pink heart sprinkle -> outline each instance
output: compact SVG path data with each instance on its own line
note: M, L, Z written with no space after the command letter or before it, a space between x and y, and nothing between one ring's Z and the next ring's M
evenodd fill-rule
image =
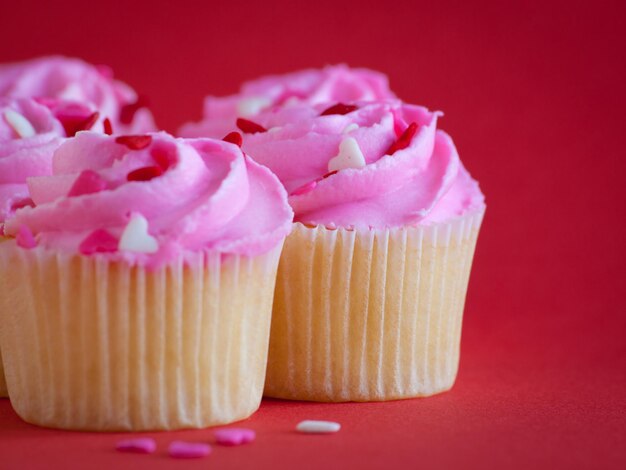
M25 225L21 225L18 230L16 237L16 242L19 247L27 249L31 249L36 247L37 243L31 230Z
M215 437L217 444L228 446L236 446L252 442L256 439L256 434L254 430L243 428L228 428L226 429L222 429L215 432Z
M304 194L309 192L314 189L317 185L317 181L314 180L307 183L295 189L290 195L291 196L296 196Z
M107 231L102 229L98 229L93 232L83 240L79 246L79 252L84 255L89 255L97 253L117 252L119 241Z
M200 458L208 456L212 450L210 445L201 443L192 443L180 441L174 441L169 445L168 452L169 456L173 458Z
M91 170L83 170L75 181L68 193L69 197L81 196L82 195L96 193L106 189L107 183L99 174Z
M137 438L133 439L129 439L120 441L116 444L116 450L122 452L149 454L154 453L156 449L156 443L153 439L149 438Z

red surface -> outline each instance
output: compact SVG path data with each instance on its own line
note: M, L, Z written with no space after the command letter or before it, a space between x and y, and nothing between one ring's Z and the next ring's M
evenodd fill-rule
M7 2L0 15L0 60L7 61L56 52L112 65L121 78L150 96L158 121L171 131L186 119L199 117L203 94L233 92L240 81L262 74L343 61L386 71L400 97L446 111L441 125L454 136L465 163L485 191L489 207L478 247L467 303L460 374L452 392L433 398L378 404L319 405L267 401L246 424L258 431L258 441L245 448L219 448L206 460L184 465L220 468L452 468L626 468L626 268L626 157L624 150L626 90L626 13L623 2L480 2L380 2L281 2L280 7L232 1L211 5L198 2L136 3L65 1L64 12L51 2ZM172 439L211 440L211 430L156 435L162 449L157 456L126 456L112 450L119 436L44 431L21 422L5 400L0 402L0 468L121 468L125 466L155 469L182 465L163 456L165 445ZM338 435L319 437L300 436L290 430L305 417L340 420L344 427Z

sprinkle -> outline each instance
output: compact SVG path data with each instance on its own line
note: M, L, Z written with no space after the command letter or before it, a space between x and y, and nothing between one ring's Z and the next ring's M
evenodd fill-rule
M136 453L145 454L153 454L156 450L156 443L153 439L149 438L135 438L119 441L116 445L116 450L120 452Z
M358 124L354 123L352 123L348 125L343 129L342 134L347 134L358 129L360 129L359 128Z
M215 432L215 436L217 444L228 446L236 446L252 442L256 439L256 434L254 430L243 428L229 428L225 429L222 429Z
M243 139L241 134L239 132L233 131L226 135L222 140L226 142L232 143L238 146L239 147L241 147L243 143Z
M272 101L268 98L263 96L255 96L251 97L244 98L237 103L237 114L243 116L247 117L255 115L265 108L271 105Z
M174 441L169 445L168 452L169 456L173 458L200 458L208 456L212 450L210 445L202 443L192 443L180 441Z
M167 145L161 144L162 145L156 144L158 145L151 149L150 153L153 159L157 164L164 172L176 163L175 147Z
M319 116L334 115L344 115L352 112L358 109L358 107L354 105L347 105L342 103L338 103L324 110Z
M140 213L132 213L130 220L123 232L118 245L118 249L122 251L128 251L140 253L154 253L158 251L159 247L157 240L148 233L148 221Z
M37 243L31 230L25 225L21 225L18 230L16 237L16 242L19 247L27 249L31 249L36 247Z
M152 140L152 136L148 135L127 135L116 137L115 142L119 144L124 145L132 150L139 150L143 149L147 147L151 144Z
M107 182L97 173L91 170L84 170L79 175L74 182L68 194L69 197L72 197L95 193L99 192L107 188Z
M236 123L237 127L243 132L252 134L256 133L265 132L268 130L260 125L252 121L242 118L237 118Z
M317 181L311 181L295 189L290 195L291 196L296 196L304 194L309 192L313 190L317 185Z
M351 168L362 168L366 166L365 159L356 139L350 137L346 137L341 142L339 146L339 153L328 162L328 171L341 170Z
M120 113L119 119L121 123L126 124L131 124L137 111L142 108L148 106L148 100L144 95L139 95L136 101L125 105L121 108Z
M296 430L302 433L317 434L321 434L336 433L341 429L341 425L338 422L324 421L306 420L301 422L296 426Z
M99 229L93 232L83 240L79 246L79 252L84 255L90 255L96 253L105 253L116 252L118 247L118 240L105 230Z
M418 128L417 123L413 122L406 129L398 139L390 146L385 155L393 155L396 151L401 150L407 148L410 144L412 139L416 133Z
M91 129L97 121L99 117L99 112L94 112L89 114L85 114L86 109L71 106L54 113L63 126L67 137L74 137L78 132Z
M110 120L108 119L110 118L105 118L103 122L104 133L107 135L112 135L113 133L113 128Z
M36 133L35 129L27 118L21 114L11 109L7 109L4 113L4 117L7 122L12 128L20 138L28 138L33 137Z
M150 166L139 168L128 173L127 178L128 181L148 181L163 174L163 169L159 166Z
M337 171L339 170L333 170L335 171L331 171L322 176L321 180L322 179L325 179L339 172Z

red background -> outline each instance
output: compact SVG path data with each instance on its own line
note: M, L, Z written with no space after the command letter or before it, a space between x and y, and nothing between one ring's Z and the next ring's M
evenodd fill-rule
M200 117L202 96L234 92L241 81L265 74L340 62L379 69L389 74L393 88L402 98L447 112L440 125L453 135L465 163L486 193L488 209L477 251L467 302L460 373L453 391L433 398L374 404L327 405L264 401L260 411L244 424L257 430L258 442L244 448L217 448L207 460L190 462L188 466L302 468L474 468L626 468L626 266L626 156L624 152L626 84L626 11L624 2L423 2L284 1L277 4L244 2L134 2L61 2L5 1L0 16L0 61L19 60L50 53L61 53L111 65L119 77L150 97L159 124L172 131L185 120ZM155 434L161 447L158 456L124 456L111 450L120 436L48 431L25 424L13 413L7 400L0 400L0 468L49 468L54 462L69 468L175 467L162 451L172 439L211 440L211 430ZM291 432L295 424L306 417L339 420L344 426L338 435L311 438Z

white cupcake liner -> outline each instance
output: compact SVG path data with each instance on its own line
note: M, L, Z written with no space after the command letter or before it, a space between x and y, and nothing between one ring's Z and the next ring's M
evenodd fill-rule
M247 417L258 408L261 398L265 373L275 275L281 246L264 255L253 258L213 253L202 255L191 265L180 261L156 270L130 266L122 262L109 262L100 258L64 255L40 248L25 250L8 243L0 246L0 281L12 294L0 299L0 337L9 392L14 409L26 421L48 427L88 430L158 430L202 427L230 422Z
M448 389L453 385L458 368L462 317L472 258L484 209L449 222L426 226L379 230L331 230L321 227L310 228L298 223L286 241L279 267L273 314L268 369L265 388L265 396L289 399L323 401L375 401L431 395Z

